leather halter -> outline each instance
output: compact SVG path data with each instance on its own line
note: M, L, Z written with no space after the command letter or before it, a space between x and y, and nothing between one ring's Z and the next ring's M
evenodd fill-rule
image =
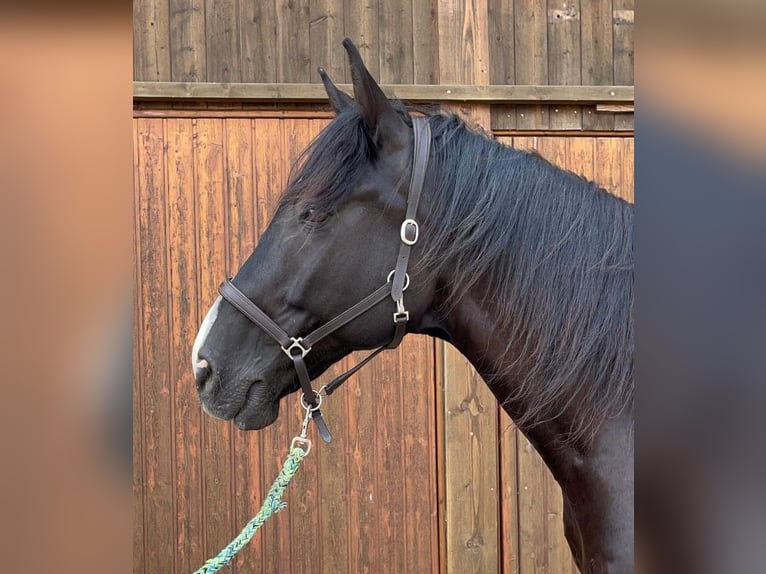
M220 295L278 342L285 354L293 361L303 393L302 402L309 410L323 440L330 443L332 437L320 411L320 393L313 390L304 358L318 342L380 303L389 296L396 304L396 310L393 314L394 334L390 342L374 351L358 364L323 387L326 395L330 395L343 383L383 350L396 348L401 342L405 334L409 313L404 306L403 295L409 284L407 268L411 250L419 238L419 227L416 219L431 143L430 128L425 118L412 117L414 140L413 160L405 218L400 227L400 247L395 267L383 285L359 302L304 337L291 337L262 310L237 288L230 279L226 279L219 288Z

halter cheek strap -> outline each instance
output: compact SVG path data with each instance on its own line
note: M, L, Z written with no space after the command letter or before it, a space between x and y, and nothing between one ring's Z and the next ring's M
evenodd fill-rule
M221 296L278 342L284 352L293 362L303 392L303 400L309 409L322 439L329 443L332 438L319 407L319 392L313 390L305 359L315 344L377 305L390 296L397 306L393 316L395 331L391 341L377 349L355 366L323 387L326 394L330 395L344 382L368 363L383 350L396 348L401 342L406 332L409 313L404 306L403 295L409 284L407 269L411 250L419 238L419 227L416 219L430 148L430 127L425 119L412 117L414 138L413 161L405 219L400 228L400 248L395 267L383 285L359 302L304 337L291 337L261 309L237 288L230 279L226 279L219 288Z

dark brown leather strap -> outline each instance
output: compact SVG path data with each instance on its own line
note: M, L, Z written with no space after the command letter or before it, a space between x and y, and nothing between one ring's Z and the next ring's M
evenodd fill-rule
M275 339L283 348L290 345L292 338L284 331L264 312L257 306L232 283L231 279L225 279L219 287L219 293L230 303L254 323L259 326Z
M355 319L388 297L390 290L389 283L386 283L355 305L340 314L312 332L302 339L305 347L310 347L338 329Z
M419 240L419 225L416 220L419 203L422 192L425 174L429 156L431 140L430 127L426 118L413 117L413 160L407 204L405 219L400 229L400 237L401 243L395 269L391 293L392 299L396 302L402 299L406 278L406 271L412 246Z

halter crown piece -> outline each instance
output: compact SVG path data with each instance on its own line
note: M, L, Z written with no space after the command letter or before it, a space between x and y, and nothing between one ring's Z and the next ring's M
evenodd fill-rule
M327 442L333 440L320 410L320 392L313 390L305 361L313 346L321 340L377 305L390 296L397 306L393 316L395 331L391 341L370 353L364 360L320 389L328 396L383 350L396 348L405 336L409 314L404 305L403 294L409 285L407 270L411 250L419 238L419 226L416 219L431 143L430 128L425 118L412 117L414 139L413 160L405 219L400 226L400 247L394 270L390 272L385 283L368 296L304 337L291 337L234 285L231 279L226 279L219 288L220 295L279 343L283 351L293 362L303 392L302 403L309 412L323 440Z

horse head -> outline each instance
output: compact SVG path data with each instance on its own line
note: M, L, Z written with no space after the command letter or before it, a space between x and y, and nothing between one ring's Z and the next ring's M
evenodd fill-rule
M407 209L415 143L412 118L400 104L389 101L367 70L357 49L348 39L344 41L352 70L354 100L337 88L323 70L319 71L336 116L301 156L271 222L252 254L231 280L233 289L263 312L276 335L254 323L226 297L219 297L207 314L195 339L192 356L196 384L203 407L208 414L223 419L233 419L240 429L260 429L276 421L281 398L301 388L291 352L297 349L279 338L289 335L301 337L324 325L388 283L404 282L405 278L393 277L404 232L402 225ZM395 332L392 316L398 309L394 299L388 295L311 346L310 352L297 345L311 380L352 351L386 346ZM411 264L405 280L412 285L406 294L407 332L417 328L430 304L435 281L419 277L416 265Z

